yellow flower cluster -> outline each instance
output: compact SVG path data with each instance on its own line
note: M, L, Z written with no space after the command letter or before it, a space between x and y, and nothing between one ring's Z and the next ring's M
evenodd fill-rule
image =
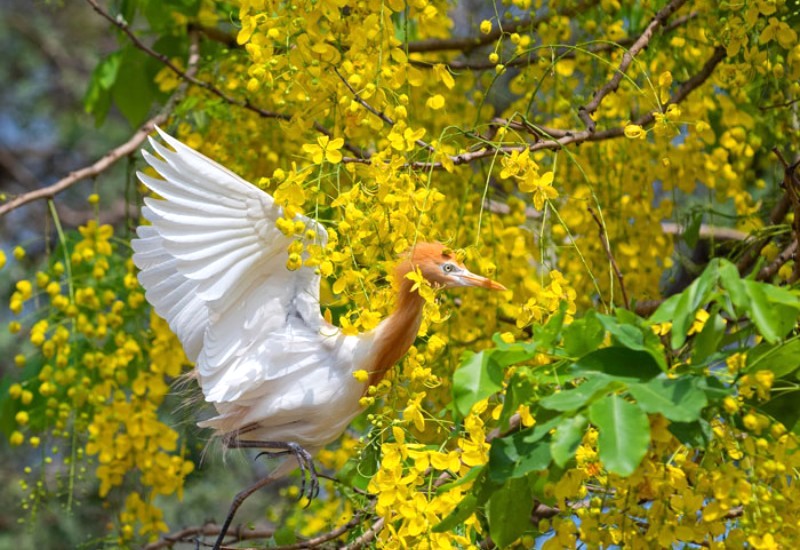
M116 253L112 244L113 228L90 221L77 232L79 239L70 251L63 242L60 252L68 261L53 260L47 270L36 273L36 291L31 281L19 281L9 307L17 314L32 297L46 302L45 315L30 326L29 340L39 352L31 357L19 356L18 364L35 367L36 375L11 386L8 392L17 410L15 417L17 429L11 436L11 444L22 445L26 439L32 447L38 447L43 439L64 440L73 448L66 460L95 460L100 497L106 497L112 491L122 491L126 504L117 535L125 542L137 534L153 538L167 528L153 499L158 495L181 495L184 479L194 468L178 443L179 434L161 421L157 411L168 393L170 380L178 376L187 360L165 322L153 315L150 319L150 333L141 330L144 297L133 272L133 263ZM44 491L31 491L30 500L45 497ZM135 478L142 493L129 483ZM20 330L19 322L10 328Z
M457 439L456 448L450 451L435 449L407 441L406 432L398 424L391 428L391 440L384 441L381 446L382 457L379 469L371 479L368 488L377 498L375 508L376 513L385 519L385 528L380 535L381 546L389 548L409 547L438 549L459 548L470 544L470 533L481 528L475 516L465 522L463 533L433 533L432 528L446 517L461 500L471 484L464 484L438 494L434 491L424 491L425 487L442 485L442 481L465 476L472 468L485 464L488 459L488 448L483 420L479 416L487 409L487 401L476 404L464 421L464 433ZM424 395L413 398L419 400ZM417 430L425 427L417 425Z

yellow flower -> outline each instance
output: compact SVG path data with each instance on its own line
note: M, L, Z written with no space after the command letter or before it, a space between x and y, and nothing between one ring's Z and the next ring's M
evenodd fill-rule
M647 133L641 126L632 124L627 124L624 129L624 134L627 138L634 139L645 139Z
M22 426L26 425L29 421L29 414L25 411L20 411L15 415L15 419L16 423Z
M483 20L480 24L480 30L482 34L488 34L491 32L492 28L492 22L489 20Z
M445 104L445 98L441 94L437 94L427 99L426 106L433 110L438 110L442 108Z
M353 377L359 382L363 383L367 381L369 377L368 371L361 369L353 372Z
M701 332L710 316L710 314L705 309L699 309L695 315L695 318L692 325L689 330L688 335L690 335Z
M520 190L524 192L532 192L534 207L541 211L546 201L554 199L558 197L558 192L552 185L554 176L552 172L547 172L540 176L536 170L529 170L525 175L519 185Z
M303 144L303 150L312 155L312 161L316 164L321 164L324 159L333 164L341 162L343 155L339 150L344 146L344 138L336 138L332 140L327 135L322 135L317 138L317 144Z

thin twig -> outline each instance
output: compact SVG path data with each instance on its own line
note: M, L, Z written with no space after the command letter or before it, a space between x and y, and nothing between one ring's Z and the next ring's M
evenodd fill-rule
M91 165L72 172L64 178L49 186L34 190L15 197L6 203L0 206L0 218L19 207L31 202L42 199L49 199L80 181L87 178L96 177L108 169L121 159L135 152L157 125L164 124L168 119L169 115L185 92L186 88L185 84L178 88L158 115L153 117L140 126L128 141L105 154L101 159ZM192 39L187 60L187 75L192 79L197 70L199 59L199 46L196 38L196 34L192 33Z
M627 48L635 42L636 36L629 36L614 42L607 42L558 46L554 45L549 47L537 47L536 52L532 50L526 55L520 55L503 62L505 68L530 66L536 63L545 56L537 51L547 51L546 57L558 61L574 59L581 53L587 53L593 56L623 48ZM480 71L485 70L494 70L498 64L487 61L454 60L442 63L450 69L455 71L462 70ZM699 16L698 12L692 12L676 19L662 28L661 32L666 34ZM422 69L429 69L442 62L437 61L410 59L409 63ZM577 49L581 47L584 51Z
M372 526L354 541L348 545L342 546L342 550L356 550L365 546L371 542L383 528L385 520L384 517L379 517L372 525Z
M145 550L159 550L163 548L170 548L178 543L185 542L196 542L198 537L203 536L209 537L218 535L220 530L220 526L215 524L208 524L198 527L190 527L162 536L160 540L149 544L142 549ZM238 529L235 534L236 541L264 539L274 536L275 528L261 528L259 529Z
M534 143L524 146L490 147L449 157L450 161L456 166L470 163L474 161L500 154L522 151L527 149L533 152L541 150L557 150L571 144L579 144L585 142L595 142L624 136L624 127L615 127L606 130L591 132L587 129L581 130L563 130L558 132L563 135L555 139L539 139ZM683 83L671 97L667 104L679 104L693 91L706 82L716 67L726 56L725 48L717 47L699 72ZM407 164L403 167L419 170L444 169L443 163L438 162L415 162ZM653 124L655 117L651 112L632 122L643 127ZM369 160L345 157L342 163L355 163L370 164Z
M264 109L252 103L249 98L239 99L230 96L209 82L201 80L181 69L177 66L165 55L152 49L141 41L136 34L131 31L127 22L119 16L115 18L100 7L96 0L86 0L95 11L126 34L134 46L159 61L181 78L196 86L204 89L228 103L248 110L255 113L264 118L291 121L292 115ZM344 147L359 157L366 157L365 152L359 148L345 142ZM330 137L334 136L332 132L315 120L314 125L315 130Z
M480 36L460 37L441 39L430 39L408 42L407 47L408 53L447 51L455 50L468 51L496 41L504 35L508 36L526 28L534 31L539 24L548 20L555 16L561 16L572 17L595 5L597 1L582 1L573 7L556 12L550 12L534 18L527 17L517 22L505 23L486 34Z
M376 109L363 99L344 77L339 71L337 67L333 66L334 71L354 97L356 101L371 113L379 118L390 127L394 126L395 122L383 112ZM434 147L420 139L414 141L419 146L433 152L435 151Z
M619 268L611 249L607 233L605 226L593 209L590 207L587 209L598 227L600 240L609 261L612 267L619 284L623 297L624 304L626 309L630 309L630 304L624 283L624 278L622 273Z
M796 255L798 247L798 242L795 240L780 253L777 256L770 264L762 268L758 273L756 277L757 280L767 280L773 277L784 264L790 260L794 259ZM795 262L796 266L799 262Z
M629 50L625 51L621 61L613 77L595 93L591 101L584 106L579 107L578 112L579 116L590 133L594 133L597 124L592 120L591 115L595 113L604 99L608 94L617 90L622 79L636 55L646 47L650 41L657 28L664 25L665 21L688 0L672 0L656 14L642 33Z

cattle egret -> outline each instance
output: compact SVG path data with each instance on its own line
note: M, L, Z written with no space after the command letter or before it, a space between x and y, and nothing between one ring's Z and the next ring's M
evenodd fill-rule
M273 473L236 495L215 547L219 547L238 506L254 491L299 466L303 474L303 491L307 476L309 498L319 489L311 455L338 437L362 410L359 401L370 385L377 384L413 343L419 329L424 301L405 274L417 269L433 285L446 288L469 286L504 291L501 284L470 272L443 244L418 242L397 268L398 294L394 312L370 332L347 336L321 316L319 299L320 273L304 264L294 271L287 269L287 250L293 239L280 231L276 223L284 216L282 208L268 194L213 161L158 129L160 136L169 147L150 137L150 144L159 157L143 150L144 159L163 179L137 173L142 183L162 198L146 198L142 214L151 224L138 227L133 256L148 301L177 335L189 359L195 363L195 374L207 402L212 403L219 414L199 424L214 430L228 448L259 448L271 455L294 455L296 461L284 461ZM294 216L306 226L306 237L324 246L328 237L324 226L305 216ZM370 374L366 382L355 379L354 372L363 370Z

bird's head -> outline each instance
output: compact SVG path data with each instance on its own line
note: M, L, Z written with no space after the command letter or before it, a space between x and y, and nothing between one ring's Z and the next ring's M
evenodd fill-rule
M447 247L439 243L421 243L416 244L407 257L398 267L398 279L402 280L408 272L418 268L425 279L434 286L446 288L463 287L468 286L485 288L493 290L507 290L504 286L497 282L485 277L477 275L469 271L462 262L458 260L455 253Z

